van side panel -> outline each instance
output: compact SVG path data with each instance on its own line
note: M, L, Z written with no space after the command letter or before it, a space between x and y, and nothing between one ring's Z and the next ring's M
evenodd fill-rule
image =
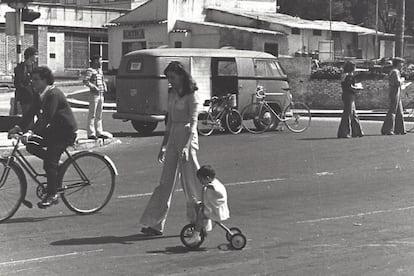
M126 58L119 68L117 79L117 111L120 113L147 114L166 114L166 105L162 104L166 101L166 96L159 92L162 88L163 82L166 82L158 72L159 71L154 58L147 56L131 56L133 57Z
M118 71L117 82L117 112L125 114L152 115L164 115L167 113L168 99L168 82L163 72L167 65L172 61L181 61L188 71L190 67L189 58L177 57L165 57L143 56L135 55L137 56L125 56Z
M166 114L167 110L167 94L168 88L166 79L158 78L143 78L127 76L128 77L120 77L117 83L117 94L117 111L121 113L148 114Z
M244 107L251 103L254 97L256 91L257 83L255 75L253 60L252 58L236 58L239 77L238 81L239 85L238 106L239 111L242 111Z

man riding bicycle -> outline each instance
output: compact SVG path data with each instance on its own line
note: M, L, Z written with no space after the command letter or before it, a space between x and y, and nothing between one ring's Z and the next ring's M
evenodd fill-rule
M16 126L9 131L9 135L18 133L24 131L22 141L26 146L26 150L44 161L43 166L45 170L47 179L47 194L42 201L38 203L38 208L45 208L58 203L58 195L57 191L58 185L58 167L60 158L65 149L74 142L76 138L77 124L69 104L63 92L54 86L54 77L50 69L45 66L35 68L32 72L32 84L34 92L33 99L30 109L23 117L20 124ZM37 120L33 125L32 120L37 115Z

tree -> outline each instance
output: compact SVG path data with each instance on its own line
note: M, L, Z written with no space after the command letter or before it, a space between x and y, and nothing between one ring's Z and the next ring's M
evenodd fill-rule
M346 21L346 22L363 26L370 28L375 29L375 14L376 0L332 0L332 19L338 21ZM318 19L325 20L329 20L329 4L330 0L279 0L279 12L312 20ZM388 33L395 33L396 29L396 20L395 13L397 0L379 0L379 30ZM407 34L414 34L414 1L406 1L406 25Z

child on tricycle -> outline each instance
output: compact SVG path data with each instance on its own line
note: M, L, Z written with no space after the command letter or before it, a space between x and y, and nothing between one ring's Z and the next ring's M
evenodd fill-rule
M206 230L210 230L208 221L211 220L216 224L226 231L226 237L234 249L241 249L245 247L246 243L246 237L242 234L240 229L234 227L230 229L220 222L226 220L230 217L227 202L227 192L225 187L216 177L215 169L208 165L204 165L197 172L197 177L203 186L201 202L196 202L197 216L196 222L193 224L188 224L182 229L180 237L184 245L189 248L198 248L203 242L206 236Z

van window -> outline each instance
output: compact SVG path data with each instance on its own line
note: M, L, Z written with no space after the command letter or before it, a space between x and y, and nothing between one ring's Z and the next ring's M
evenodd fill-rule
M143 69L143 61L139 59L139 60L134 59L129 61L127 67L128 72L132 72L136 73L137 72L141 72Z
M255 73L257 77L282 77L283 73L283 72L280 67L275 60L255 60Z
M217 76L237 76L237 65L235 61L233 60L218 60L217 63Z

